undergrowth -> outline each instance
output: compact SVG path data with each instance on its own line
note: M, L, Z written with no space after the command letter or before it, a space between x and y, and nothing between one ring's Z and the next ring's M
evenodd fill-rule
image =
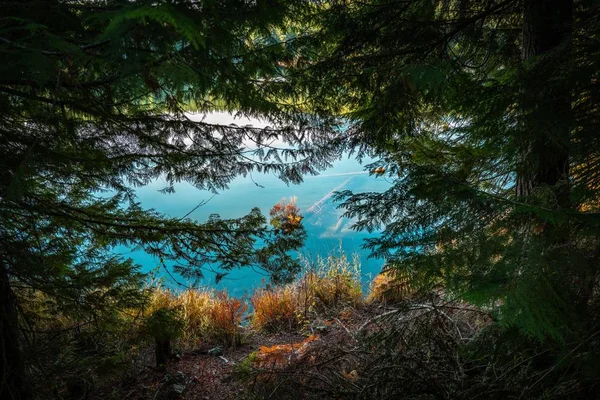
M196 290L191 289L178 293L159 287L153 293L148 307L144 314L149 315L159 309L178 309L183 325L182 334L177 343L181 348L193 348L201 342L206 342L228 346L235 346L241 344L243 338L242 319L248 307L244 300L230 297L226 291Z
M338 254L330 254L327 258L318 257L313 261L306 258L302 259L304 270L300 278L290 284L256 290L251 298L252 305L254 310L251 321L254 328L262 332L289 331L296 331L304 329L309 321L335 313L346 307L356 307L362 303L362 293L360 281L360 265L356 256L350 261L343 253Z
M27 300L23 313L31 330L32 346L26 350L37 358L33 374L38 382L46 382L39 391L47 396L68 397L79 390L89 394L100 387L114 389L119 397L118 387L132 385L145 372L147 367L155 365L153 348L156 338L169 338L173 349L185 352L200 349L203 345L229 347L241 345L252 330L268 333L289 332L307 333L331 319L364 304L360 281L360 266L356 258L349 258L342 254L332 254L328 257L302 260L304 268L297 280L286 285L261 288L255 291L249 300L231 297L226 291L206 290L194 290L176 291L156 284L141 290L138 300L125 307L119 306L93 319L84 320L76 313L58 312L57 302L40 292L23 289L18 294ZM249 328L241 326L247 316L250 322ZM167 312L169 318L157 318ZM252 314L246 314L251 303ZM164 319L169 326L160 326Z

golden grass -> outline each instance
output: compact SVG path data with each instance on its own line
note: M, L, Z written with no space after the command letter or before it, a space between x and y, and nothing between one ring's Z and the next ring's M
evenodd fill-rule
M333 254L325 258L318 257L313 261L303 258L304 272L296 281L287 285L258 289L249 297L254 310L250 319L253 328L261 332L270 333L281 331L302 331L310 321L320 316L330 316L344 310L359 306L363 303L360 276L360 266L356 256L351 261L344 254ZM200 341L233 346L241 343L243 330L241 323L248 306L245 301L229 297L227 293L210 290L187 290L179 294L159 287L153 291L148 308L143 312L146 316L161 308L179 309L183 320L184 327L181 339L182 345L195 345ZM386 270L376 276L372 282L366 302L383 302L396 303L409 299L414 292L407 276L400 275L391 270Z
M226 291L217 292L209 310L209 322L206 334L207 339L213 342L218 342L228 346L236 346L242 344L243 334L243 330L241 326L243 316L247 309L247 305L245 301L230 297Z
M272 332L280 330L289 331L301 330L307 322L317 313L325 315L334 313L345 307L353 307L359 305L362 301L362 292L360 282L360 267L356 256L352 261L348 260L344 254L331 254L328 258L317 257L315 261L303 259L305 270L301 277L296 281L288 285L265 289L258 289L251 298L254 311L252 318L252 324L255 329L265 332Z
M309 260L305 259L304 263L307 270L304 276L300 281L300 286L308 293L308 297L313 300L313 306L322 311L349 306L356 306L362 302L362 293L360 277L360 265L357 254L350 261L344 254L340 252L340 254L331 254L326 258L318 257L313 263Z
M243 315L247 309L247 305L243 300L232 298L225 291L221 292L210 290L188 290L178 293L159 287L153 291L147 308L143 314L147 316L162 308L179 310L183 323L183 333L179 344L185 346L195 346L201 341L230 346L241 344L242 335L241 324Z
M282 287L276 287L272 289L259 289L252 295L251 300L254 310L252 317L252 325L258 330L266 332L273 332L281 330L290 331L294 331L300 327L302 319L298 309L299 307L297 287L294 285L287 285Z

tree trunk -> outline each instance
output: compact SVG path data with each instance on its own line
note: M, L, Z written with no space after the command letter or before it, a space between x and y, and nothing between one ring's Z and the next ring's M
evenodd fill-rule
M155 337L155 346L156 366L161 367L165 365L171 356L171 347L170 340L161 340Z
M33 398L26 379L25 366L19 339L18 318L14 295L11 289L8 274L4 263L0 259L0 399L13 400L23 400Z
M568 176L569 172L569 136L572 124L570 89L566 77L568 73L564 68L567 63L555 61L567 59L571 46L573 0L524 0L522 58L527 72L524 80L522 106L524 118L522 144L523 150L517 172L516 195L525 201L539 186L548 186L553 191L555 208L564 208L569 206Z

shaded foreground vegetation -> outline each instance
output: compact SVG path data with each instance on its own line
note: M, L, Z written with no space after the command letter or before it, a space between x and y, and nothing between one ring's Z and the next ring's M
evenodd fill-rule
M41 397L75 398L190 399L318 399L477 398L484 391L496 398L525 396L540 398L581 394L587 379L586 369L574 369L568 363L559 367L563 380L550 385L543 380L556 369L552 357L545 357L549 350L533 339L521 338L518 352L513 346L519 335L517 330L499 328L494 322L496 313L457 300L441 286L430 292L419 292L406 277L387 271L375 277L367 294L361 293L360 266L342 254L305 263L305 269L298 279L289 284L259 288L247 298L237 299L212 289L175 291L157 286L147 288L140 306L122 311L109 320L80 321L73 317L51 313L52 302L41 294L27 291L31 303L41 307L28 313L34 340L28 348L35 357L34 371L35 392ZM168 342L168 353L159 345L160 340ZM591 341L580 346L596 345Z
M135 306L83 319L78 315L64 313L59 310L55 300L38 291L26 289L15 292L28 306L23 312L27 322L30 341L27 345L27 355L35 361L31 364L36 395L43 397L105 396L104 391L120 378L125 392L147 368L162 370L184 353L206 350L206 346L224 349L245 346L253 334L308 333L335 311L358 306L362 303L358 266L349 262L344 256L339 258L331 256L327 260L317 259L314 268L308 268L301 278L293 283L255 291L250 300L231 298L227 293L209 289L201 290L190 289L176 292L153 284L138 294L139 303ZM112 396L118 398L125 393L117 390ZM99 291L88 295L99 296L106 294ZM253 308L251 313L246 313L250 303Z
M375 388L380 398L396 398L396 382L391 377L403 368L413 369L413 362L424 362L434 370L458 355L458 348L469 341L490 322L488 314L448 300L440 293L425 298L407 289L407 279L395 279L388 274L375 278L366 300L361 290L359 265L342 254L304 262L305 268L299 279L289 284L258 289L247 299L236 299L215 290L188 290L176 292L156 285L144 290L144 301L135 308L130 308L116 314L109 320L82 320L52 312L52 301L39 292L26 291L19 294L30 296L28 304L37 304L39 308L27 310L34 340L27 349L36 356L35 392L42 397L79 398L173 398L289 398L334 397L370 398ZM400 365L394 357L406 357L407 365ZM167 353L160 342L168 342ZM453 362L465 362L456 357Z

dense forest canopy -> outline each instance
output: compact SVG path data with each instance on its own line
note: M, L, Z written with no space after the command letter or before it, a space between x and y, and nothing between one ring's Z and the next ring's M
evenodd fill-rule
M274 283L292 280L300 268L290 252L301 247L306 236L296 210L272 225L256 208L240 219L223 219L216 215L205 221L170 217L141 206L133 189L164 177L168 193L182 180L208 191L225 190L234 177L269 171L291 185L320 172L347 151L357 157L371 156L377 160L369 169L393 182L385 193L337 193L337 199L358 230L383 230L365 245L424 296L442 287L446 294L489 312L494 320L487 341L473 345L475 353L493 344L480 363L504 365L514 385L523 383L534 397L597 396L597 369L600 358L598 316L600 144L599 140L600 8L594 0L442 0L294 1L278 0L148 1L0 0L0 158L0 284L1 398L33 398L31 365L39 362L28 352L43 298L45 313L64 315L95 334L118 335L122 311L145 303L144 276L131 260L110 252L117 245L142 248L187 278L201 277L215 263L225 271L240 267L259 267L271 274ZM267 128L214 124L190 119L189 112L204 114L221 110L267 121ZM546 357L520 375L512 351ZM486 383L487 369L473 366L473 371Z

